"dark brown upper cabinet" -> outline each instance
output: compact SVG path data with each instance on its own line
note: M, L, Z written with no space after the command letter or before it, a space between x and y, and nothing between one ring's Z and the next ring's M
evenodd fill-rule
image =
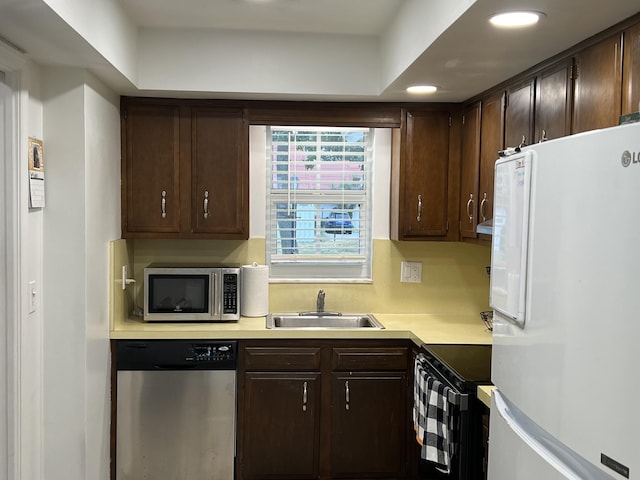
M122 110L122 227L123 237L147 234L162 236L179 234L181 225L180 189L181 164L180 151L180 107L175 104L158 103L154 104L128 105Z
M573 58L568 58L560 61L545 69L538 74L536 80L535 132L534 137L534 142L544 141L565 136L571 134L571 117L573 98Z
M393 240L431 239L439 237L446 238L448 230L448 206L450 112L446 110L405 110L403 116L398 140L394 140L396 147L392 155L391 192L391 230L390 235Z
M480 168L480 132L482 107L480 100L468 106L463 110L462 119L462 151L461 155L460 206L460 236L464 238L477 238L476 228L478 223L479 205L478 197Z
M494 167L500 151L504 148L505 92L499 91L482 100L481 136L480 145L479 205L479 211L478 222L481 223L493 218Z
M618 125L621 112L622 52L622 34L615 34L599 42L576 53L575 58L573 119L572 120L572 133L576 133Z
M243 108L221 108L213 106L195 106L179 100L137 99L123 99L121 111L122 137L122 238L201 238L248 239L249 218L248 203L249 173L248 150L248 126Z
M622 114L628 114L634 112L640 111L640 24L637 24L624 31L623 73L622 90Z
M524 146L533 143L534 97L535 99L535 76L508 88L506 92L505 107L505 146L508 147Z

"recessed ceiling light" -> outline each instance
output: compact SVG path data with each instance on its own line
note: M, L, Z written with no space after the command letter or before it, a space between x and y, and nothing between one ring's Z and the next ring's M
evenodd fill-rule
M415 85L407 88L406 90L408 93L417 94L426 94L433 93L437 91L437 87L432 85Z
M530 26L536 24L544 14L542 12L528 11L514 11L512 12L506 12L494 14L489 20L491 24L497 27L508 28L517 28Z

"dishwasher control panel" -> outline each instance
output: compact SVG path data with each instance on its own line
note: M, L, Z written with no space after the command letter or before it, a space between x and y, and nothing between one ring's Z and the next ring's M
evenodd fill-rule
M222 362L235 359L235 351L234 344L230 343L225 344L193 344L192 349L191 347L192 353L186 360L188 361L203 362Z
M235 370L237 363L237 341L206 340L120 340L116 342L115 355L116 370L153 370L157 371L168 370Z

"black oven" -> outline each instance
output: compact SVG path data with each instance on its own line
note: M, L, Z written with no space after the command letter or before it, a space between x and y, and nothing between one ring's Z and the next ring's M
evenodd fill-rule
M477 386L491 383L491 345L445 344L424 344L418 356L425 374L432 377L449 388L448 403L449 414L453 424L452 439L454 443L454 450L450 460L451 468L448 474L442 473L431 463L420 459L418 470L420 479L427 480L443 479L454 480L480 480L484 478L482 464L482 408L477 397Z

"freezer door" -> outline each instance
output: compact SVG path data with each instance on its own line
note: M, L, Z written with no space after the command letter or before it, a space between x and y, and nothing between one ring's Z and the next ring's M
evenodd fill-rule
M522 327L524 326L526 314L525 309L525 299L527 272L527 252L532 159L536 152L530 151L499 160L495 164L494 209L492 247L490 303L495 312Z
M492 395L490 425L488 479L493 480L586 480L613 480L614 478L575 453L536 425L506 399L498 390L494 390Z

